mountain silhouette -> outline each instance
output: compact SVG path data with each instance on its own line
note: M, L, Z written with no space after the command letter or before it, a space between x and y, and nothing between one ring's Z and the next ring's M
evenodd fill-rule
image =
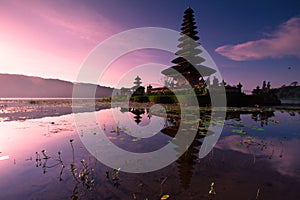
M100 98L106 97L112 95L113 88L98 85L83 83L74 83L62 80L56 79L46 79L38 77L28 76L22 75L4 74L0 74L0 98L72 98L73 86L83 88L86 93L96 90L95 97ZM87 97L86 94L82 94L76 97L84 98Z

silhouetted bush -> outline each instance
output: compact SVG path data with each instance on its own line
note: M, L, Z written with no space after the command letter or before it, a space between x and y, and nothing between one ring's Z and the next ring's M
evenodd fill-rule
M169 104L176 103L177 103L177 99L175 95L149 95L148 98L150 102L161 103Z
M136 102L149 102L149 100L147 96L133 96L133 98L132 96L130 100Z

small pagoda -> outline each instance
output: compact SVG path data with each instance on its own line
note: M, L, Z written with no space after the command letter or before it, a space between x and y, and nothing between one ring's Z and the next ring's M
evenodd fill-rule
M144 90L146 89L142 86L140 85L142 84L141 79L138 75L135 79L134 83L133 81L134 85L131 89L133 91L132 96L143 96L145 92Z
M133 81L134 86L131 88L134 90L140 87L142 83L141 80L141 79L138 75L135 79L134 83Z
M202 52L199 48L200 44L196 42L200 39L197 35L197 28L194 16L194 12L189 6L184 13L182 26L181 31L181 37L177 40L180 42L178 46L179 50L174 54L179 56L172 61L175 65L162 71L165 76L169 77L176 82L176 87L181 87L189 84L193 87L196 87L199 83L199 79L202 77L209 76L217 71L215 70L200 64L206 60L198 55Z

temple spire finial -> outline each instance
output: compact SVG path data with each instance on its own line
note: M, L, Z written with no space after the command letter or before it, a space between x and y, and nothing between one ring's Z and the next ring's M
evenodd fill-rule
M188 9L189 7L190 9L190 4L189 0L187 0Z

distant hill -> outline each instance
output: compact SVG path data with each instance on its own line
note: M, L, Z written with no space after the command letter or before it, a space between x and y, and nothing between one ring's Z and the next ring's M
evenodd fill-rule
M84 88L84 91L93 91L96 87L96 93L95 97L100 98L104 97L111 96L113 88L90 84L80 83L74 83L57 79L45 79L38 77L20 75L4 74L0 74L0 98L72 98L73 86L76 85L76 87ZM77 97L83 98L86 97L84 93Z
M274 91L280 99L300 99L300 86L281 86L283 87L273 89Z

